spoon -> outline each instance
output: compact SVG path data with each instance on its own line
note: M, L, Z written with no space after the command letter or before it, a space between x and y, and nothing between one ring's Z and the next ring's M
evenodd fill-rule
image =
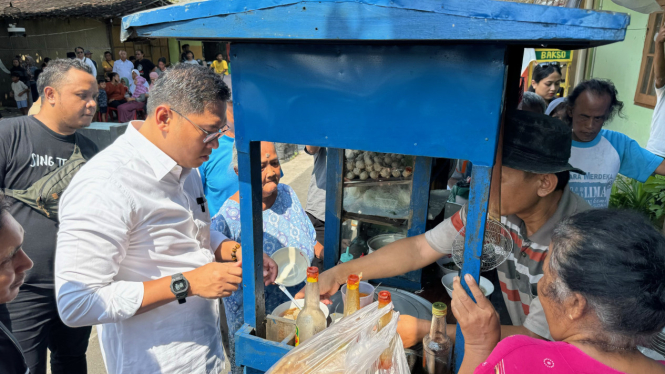
M302 306L301 308L294 298L286 288L284 285L279 285L279 289L286 295L288 296L290 300L294 303L299 310L302 310Z

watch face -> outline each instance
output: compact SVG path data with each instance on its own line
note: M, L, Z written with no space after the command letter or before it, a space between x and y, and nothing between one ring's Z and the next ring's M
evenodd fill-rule
M186 286L185 281L181 280L177 281L172 284L173 290L177 293L184 291L186 288Z

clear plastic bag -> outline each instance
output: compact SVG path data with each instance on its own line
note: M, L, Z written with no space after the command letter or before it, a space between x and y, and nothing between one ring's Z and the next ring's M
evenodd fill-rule
M374 302L351 315L339 321L292 350L268 370L266 374L345 374L349 373L358 374L410 374L409 369L401 339L396 332L399 313L394 311L391 321L380 332L377 327L380 318L393 308L391 303L388 307L378 309L378 302Z

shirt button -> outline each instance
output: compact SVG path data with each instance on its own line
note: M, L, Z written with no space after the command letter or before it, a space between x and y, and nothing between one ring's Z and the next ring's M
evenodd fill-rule
M516 276L517 281L518 280L520 280L520 276L518 273Z
M521 254L522 257L526 257L527 256L526 252L522 251Z

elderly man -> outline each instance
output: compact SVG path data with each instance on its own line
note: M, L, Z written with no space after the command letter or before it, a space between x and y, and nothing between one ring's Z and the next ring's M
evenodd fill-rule
M119 80L126 77L128 81L131 82L133 81L131 72L134 68L134 64L127 59L127 52L122 49L119 53L120 60L115 61L112 71L119 75Z
M0 192L0 309L5 309L5 303L9 303L16 297L29 269L34 265L22 248L24 235L24 231L20 224L9 213L10 204ZM0 320L0 351L3 355L0 359L0 373L19 374L29 373L28 368L20 344L10 332L10 322Z
M61 167L67 170L70 158L74 163L81 155L85 159L91 159L98 151L97 146L85 136L78 134L77 130L88 127L96 111L96 100L98 93L97 81L91 74L91 68L77 59L59 59L50 62L37 79L42 104L37 115L6 119L0 122L0 185L11 202L10 213L26 230L24 249L36 262L36 266L28 275L15 301L7 306L14 334L21 344L32 373L46 373L47 347L51 352L51 367L53 373L86 373L86 352L91 329L87 327L71 329L63 324L57 312L54 290L53 265L58 227L57 212L42 209L35 203L36 193L43 189L44 179L57 178L52 173ZM61 183L68 183L64 178Z
M85 52L83 48L81 47L76 47L75 50L76 59L80 60L91 68L92 74L95 78L97 75L97 70L96 66L93 61L89 58L85 56Z
M511 256L497 270L503 296L503 306L509 315L511 325L502 326L502 336L521 334L545 338L550 336L547 323L537 296L537 282L543 275L542 267L555 225L564 218L589 208L587 203L568 189L569 172L582 172L567 163L570 154L571 134L567 125L557 119L525 111L515 111L506 117L501 189L501 220L509 229L514 240ZM452 242L459 231L465 225L466 213L459 212L424 234L397 241L367 256L337 266L319 275L320 294L327 296L334 294L350 274L363 273L363 279L391 277L421 268L452 252ZM416 344L429 332L430 322L403 315L398 330L406 347ZM452 325L447 331L454 338L455 329Z
M154 85L147 108L147 120L129 122L126 133L80 170L62 198L59 235L55 264L56 291L59 311L66 324L73 326L97 325L107 371L111 374L128 373L220 373L224 368L224 355L219 324L219 298L229 296L241 281L241 262L232 262L240 253L238 244L226 239L223 234L210 231L210 215L197 169L217 146L225 124L226 101L230 98L228 89L220 77L209 69L186 65L179 65L164 74ZM268 258L263 259L270 272L264 272L266 282L273 282L277 266Z
M573 139L570 164L584 170L588 173L571 177L570 184L572 191L584 198L594 208L606 208L609 204L611 189L618 173L644 183L651 174L665 175L665 161L642 147L634 140L619 132L603 129L604 124L622 111L623 103L618 100L618 92L613 83L607 80L593 79L579 83L567 98L567 118L572 127Z

